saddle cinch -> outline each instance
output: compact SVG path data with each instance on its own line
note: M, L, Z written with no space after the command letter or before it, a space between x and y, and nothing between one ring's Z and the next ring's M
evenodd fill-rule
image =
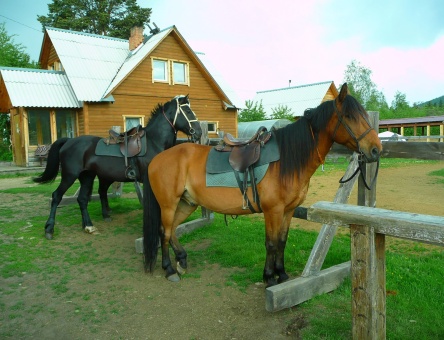
M253 193L253 201L260 207L260 201L258 196L254 171L254 165L259 160L261 152L261 148L268 142L271 136L271 132L264 127L260 127L256 133L248 140L235 139L230 133L224 134L223 143L214 147L218 152L230 152L229 162L234 171L235 176L243 197L242 209L246 209L249 208L254 214L256 211L251 204L247 194L249 177ZM243 173L243 180L240 179L239 173Z
M141 152L142 148L142 137L146 134L141 125L138 125L123 133L119 133L113 130L109 130L109 137L105 139L105 144L109 145L113 145L118 144L120 147L120 151L125 159L126 172L126 176L131 179L136 179L137 175L134 164L128 166L128 159L137 156Z

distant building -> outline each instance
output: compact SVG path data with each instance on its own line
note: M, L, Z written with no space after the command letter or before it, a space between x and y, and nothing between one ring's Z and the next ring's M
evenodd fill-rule
M254 102L261 102L267 116L271 117L273 110L281 106L285 106L290 109L296 118L302 116L305 110L309 108L315 108L325 101L335 99L338 95L338 91L333 81L328 81L317 83L297 86L293 86L285 88L275 89L257 92L255 97L253 99Z

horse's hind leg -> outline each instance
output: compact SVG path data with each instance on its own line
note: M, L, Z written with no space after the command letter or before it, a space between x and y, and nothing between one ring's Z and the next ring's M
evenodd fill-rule
M103 219L106 221L112 221L112 219L110 215L111 211L108 200L108 190L111 185L113 182L103 179L99 178L99 187L98 191L101 203L102 213Z
M65 193L72 185L75 181L76 177L64 176L62 174L62 178L60 183L56 190L52 194L52 198L51 203L50 212L49 216L45 225L45 236L49 241L53 238L54 231L55 219L57 208L63 197Z
M190 205L181 200L176 211L174 220L173 225L173 230L170 241L170 244L174 251L175 255L177 272L182 275L185 274L187 266L187 254L185 250L178 240L175 232L178 225L181 223L197 209L198 205Z
M82 217L82 226L85 231L89 233L93 233L96 229L93 225L87 209L89 200L93 185L95 176L92 172L85 171L80 174L79 179L81 185L77 199L80 209Z
M172 265L169 253L169 246L171 245L176 255L176 259L179 263L178 270L184 272L182 269L187 267L186 259L187 255L184 249L180 244L175 234L175 228L198 207L196 206L192 207L181 201L179 201L175 209L162 209L161 215L162 223L160 234L162 253L162 267L165 271L167 279L171 281L176 282L180 280L176 270ZM174 204L170 205L174 207Z

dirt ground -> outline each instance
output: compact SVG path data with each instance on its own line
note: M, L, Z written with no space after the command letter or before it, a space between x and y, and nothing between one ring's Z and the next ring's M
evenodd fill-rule
M258 282L242 292L237 288L225 284L229 269L222 269L217 265L203 264L198 277L186 279L176 284L166 281L159 264L153 276L143 273L141 258L134 250L135 233L111 233L105 222L101 221L95 224L101 231L100 235L92 236L79 232L65 232L52 242L75 249L76 244L91 244L90 261L94 264L94 257L110 259L102 266L86 263L84 268L80 268L68 277L60 277L58 282L52 275L50 265L46 275L24 274L20 277L0 278L0 312L5 313L0 319L0 334L8 338L29 339L158 339L278 339L299 338L295 328L303 327L307 322L297 307L274 313L265 312L265 294L264 285ZM377 207L396 210L444 216L444 184L436 184L438 178L427 175L432 171L444 168L443 162L431 165L412 165L386 169L380 168L377 186ZM337 190L341 172L330 173L313 177L305 206L321 200L332 201ZM0 190L27 185L24 178L0 179ZM1 206L18 205L17 200L11 195L1 193ZM38 203L27 205L23 194L20 198L23 214L32 214ZM295 219L293 225L319 231L320 225ZM126 224L122 216L114 216L113 225ZM61 293L54 288L58 283L67 290ZM355 204L357 192L353 192L349 203ZM193 272L193 260L189 259L189 272ZM56 257L52 264L64 267ZM37 246L45 247L44 236ZM0 245L10 240L0 240ZM67 283L63 286L64 278Z

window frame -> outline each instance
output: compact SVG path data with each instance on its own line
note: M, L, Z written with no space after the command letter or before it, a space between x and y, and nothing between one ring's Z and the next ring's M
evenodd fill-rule
M126 123L128 118L133 119L139 119L139 123L142 127L146 126L144 124L144 116L138 115L123 115L123 122L124 132L129 130L128 128L127 130L127 125Z
M217 121L208 121L207 123L208 129L208 133L215 134L217 134L219 130L219 122ZM213 125L214 125L214 129L210 130L210 124Z
M172 77L173 85L185 85L189 86L190 82L189 71L189 63L184 61L178 60L171 60L171 62L172 68L171 66L172 73ZM180 64L184 66L184 80L183 82L179 81L176 81L175 76L174 65L176 64Z
M168 59L153 57L152 58L152 82L155 83L155 82L171 84L170 77L170 64ZM159 79L155 78L155 62L163 62L165 63L164 70L166 79Z

